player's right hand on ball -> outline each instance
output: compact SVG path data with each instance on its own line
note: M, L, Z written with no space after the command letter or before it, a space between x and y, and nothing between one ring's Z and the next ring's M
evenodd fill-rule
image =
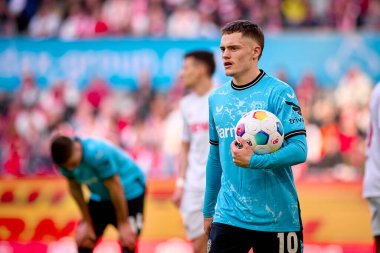
M237 166L241 167L246 168L249 166L250 160L254 152L250 145L243 138L239 136L237 136L237 140L235 140L230 144L230 148L232 156L233 163ZM241 144L241 147L237 147L236 142L237 144L237 142Z
M75 240L76 238L76 243L77 243L79 247L88 248L93 248L95 247L96 239L96 235L92 227L86 222L81 222L78 227L77 230Z

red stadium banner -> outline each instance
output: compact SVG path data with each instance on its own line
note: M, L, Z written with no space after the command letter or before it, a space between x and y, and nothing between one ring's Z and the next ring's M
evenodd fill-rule
M46 253L63 252L67 253L76 252L76 246L73 239L74 232L80 216L78 209L68 193L66 181L62 178L56 177L52 178L16 179L0 179L0 253L21 253L25 252ZM306 253L327 252L325 253L372 252L372 238L370 228L370 216L366 201L361 198L361 183L332 183L298 182L297 187L299 191L304 228L305 248ZM148 191L145 211L144 228L139 245L139 252L160 253L169 252L174 253L179 252L183 253L192 252L190 243L186 239L181 219L179 213L170 200L174 185L174 180L149 180L148 185ZM96 252L119 252L119 246L116 241L117 233L113 229L107 231L103 240L98 244ZM163 231L161 224L164 220L167 225Z

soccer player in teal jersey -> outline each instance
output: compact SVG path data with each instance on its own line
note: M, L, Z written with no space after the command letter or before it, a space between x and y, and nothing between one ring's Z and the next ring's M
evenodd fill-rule
M227 252L234 253L247 252L252 248L255 253L284 253L303 252L303 238L299 202L293 178L291 166L305 161L307 153L306 134L304 123L300 107L293 89L287 84L267 74L257 66L264 47L264 35L260 27L250 21L240 20L229 23L223 28L220 46L226 75L232 77L232 81L215 90L209 97L209 118L210 148L206 171L206 189L203 209L205 232L209 235L208 252ZM284 133L285 139L282 148L273 153L261 155L254 154L252 149L245 140L239 137L235 140L234 128L239 119L246 113L255 109L261 109L269 111L276 115L281 121L284 127ZM243 146L238 146L237 141Z
M97 241L103 233L108 224L114 225L118 230L123 253L129 253L134 252L136 241L142 227L142 221L145 187L145 177L143 173L130 157L121 149L105 141L99 139L85 138L87 139L76 138L72 139L66 136L57 136L52 140L51 147L51 153L54 163L58 165L62 174L68 179L70 192L78 206L81 212L83 219L77 230L76 239L78 246L78 252L83 253L92 252ZM90 192L89 202L86 203L81 186L86 185Z

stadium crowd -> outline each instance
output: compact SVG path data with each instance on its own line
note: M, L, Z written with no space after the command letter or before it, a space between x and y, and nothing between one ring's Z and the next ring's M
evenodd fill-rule
M116 89L101 79L94 79L82 91L64 80L52 84L46 89L39 89L32 74L24 73L21 88L15 92L0 92L0 176L57 175L49 157L49 141L51 136L57 132L105 138L129 151L149 177L173 177L176 173L181 131L181 119L178 110L178 102L185 92L178 80L167 93L154 90L148 76L143 76L139 82L139 89L133 92ZM365 139L369 120L368 103L374 82L359 68L351 68L336 86L327 88L318 84L313 73L305 73L299 84L294 84L306 123L309 146L308 161L294 171L299 178L307 174L309 178L317 177L328 180L355 180L361 178L365 157ZM278 72L276 76L286 81L286 72Z
M230 21L238 19L249 19L261 25L266 31L273 32L295 29L316 29L320 31L329 31L352 32L360 29L367 30L380 30L380 1L376 0L243 0L236 1L230 0L90 0L71 0L67 1L53 0L1 0L0 5L0 35L11 36L21 34L39 38L59 37L63 39L69 39L88 38L100 36L126 36L141 37L145 36L156 37L191 38L214 38L218 36L220 26Z
M20 89L13 93L0 92L0 175L26 176L56 173L49 158L48 141L52 134L61 131L87 136L94 136L108 139L129 151L150 177L174 176L180 141L181 121L178 110L178 102L185 92L177 80L168 93L155 90L148 75L140 78L138 91L118 91L103 80L95 78L81 91L64 79L50 84L47 89L39 89L33 74L24 72ZM220 26L232 20L249 19L260 24L267 32L276 32L305 29L309 30L349 32L360 30L380 31L380 1L374 0L227 0L73 0L66 1L51 0L2 0L0 4L0 35L7 37L24 35L36 38L46 38L77 39L110 36L191 38L215 38L219 36ZM365 139L368 122L368 103L374 80L370 80L362 70L354 68L346 73L339 83L328 88L318 84L313 73L305 73L300 83L294 83L307 125L309 148L308 162L300 168L301 174L318 175L352 181L363 173ZM277 72L278 77L286 81L286 72Z

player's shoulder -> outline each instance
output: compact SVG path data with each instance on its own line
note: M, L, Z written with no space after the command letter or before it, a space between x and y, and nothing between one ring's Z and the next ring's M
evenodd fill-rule
M82 146L86 154L96 153L99 150L105 150L109 149L110 145L111 144L107 141L99 138L87 137L85 138L81 138L80 140L82 144Z
M107 140L99 138L96 138L91 137L87 138L84 138L80 141L82 141L83 153L83 160L87 163L93 164L97 164L101 163L105 159L112 159L115 154L114 150L115 151L117 147Z
M288 90L293 90L293 88L287 83L271 75L266 73L264 77L263 76L263 81L266 82L266 85L274 87L272 88L279 91Z
M189 92L191 93L187 94L181 99L180 104L181 106L185 106L189 105L195 100L196 96L197 95L193 92Z
M76 140L77 139L81 142L83 146L88 147L90 147L98 145L102 145L101 140L97 138L89 137L84 137L78 138L77 136Z
M231 92L231 80L213 88L210 93L209 98L210 100L215 99L220 96L224 97L228 92Z

